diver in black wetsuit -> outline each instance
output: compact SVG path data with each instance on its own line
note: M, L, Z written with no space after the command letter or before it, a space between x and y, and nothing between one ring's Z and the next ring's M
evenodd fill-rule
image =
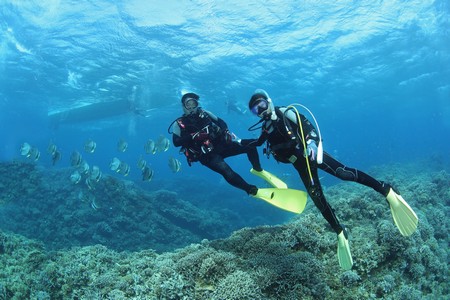
M318 175L319 168L330 174L343 180L356 182L372 188L387 198L390 205L394 220L402 235L407 236L411 235L416 229L418 220L416 215L400 195L394 191L389 184L379 181L359 170L345 166L327 153L323 151L323 162L321 155L318 156L318 146L320 139L314 127L304 115L300 114L291 107L275 107L267 93L263 90L256 90L249 102L249 109L256 115L261 118L260 122L251 127L250 130L262 122L262 132L258 139L250 140L243 140L242 144L260 146L267 140L267 153L272 154L277 161L284 163L291 163L297 171L308 192L314 203L331 226L338 236L338 256L340 265L345 269L350 269L353 263L350 252L346 230L340 223L330 205L325 198Z
M179 118L173 122L173 144L177 147L181 147L188 160L189 166L193 162L200 161L201 164L222 175L227 182L233 186L243 190L250 195L254 195L259 191L257 187L248 183L227 164L223 159L228 157L246 153L251 164L255 171L262 172L259 156L255 146L243 146L236 136L229 131L226 122L210 112L202 109L199 105L199 96L194 93L186 93L181 98L184 114Z

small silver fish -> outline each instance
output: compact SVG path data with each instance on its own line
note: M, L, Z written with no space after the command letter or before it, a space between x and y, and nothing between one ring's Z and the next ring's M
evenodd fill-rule
M117 144L117 148L119 152L124 152L126 151L128 147L128 143L124 140L122 139L121 138Z
M158 152L164 152L168 150L170 146L170 142L168 138L164 136L161 135L156 143L156 148Z
M84 160L82 160L78 167L79 172L82 174L88 174L90 167L88 163Z
M151 139L149 139L144 146L145 152L148 154L155 154L156 152L156 146L155 142Z
M81 178L81 174L76 170L70 175L70 179L72 183L77 184L80 182Z
M154 171L147 166L142 170L142 180L144 181L148 181L149 183L152 179L154 174Z
M24 156L30 159L34 159L36 162L40 157L40 152L37 148L33 147L29 144L25 142L21 146L20 152L22 156Z
M114 157L110 164L110 168L111 170L121 174L125 176L128 176L130 171L130 166L126 163L121 161L116 157Z
M25 142L21 145L20 152L22 156L24 156L29 157L30 155L31 145L26 142Z
M57 147L54 143L50 142L47 148L47 152L51 155L53 156L53 154L57 151Z
M99 208L95 201L95 196L93 199L92 197L91 203L91 207L95 210L97 210Z
M146 159L145 161L141 156L137 163L138 168L142 170L144 170L144 169L147 165Z
M181 169L181 162L177 159L173 157L170 157L168 163L169 168L175 173L179 172Z
M121 161L116 157L114 157L110 163L110 165L109 165L111 170L114 171L119 172L118 170L121 163Z
M98 166L93 166L91 169L90 173L89 178L94 181L97 182L101 179L102 175L102 173Z
M81 155L78 151L74 151L71 155L70 159L71 163L71 166L76 167L77 167L81 164L82 160L82 156Z
M32 147L29 152L27 156L28 158L33 159L36 161L39 160L41 154L39 150L36 148Z
M118 169L115 171L123 175L124 176L128 176L130 171L130 167L127 163L123 162L121 162Z
M61 153L57 150L55 150L52 154L52 165L55 165L61 158Z
M85 152L90 153L94 153L96 148L96 142L91 139L90 139L86 141L84 147Z
M93 185L94 180L92 180L89 176L87 179L86 177L85 183L89 190L93 190L95 189L94 184Z

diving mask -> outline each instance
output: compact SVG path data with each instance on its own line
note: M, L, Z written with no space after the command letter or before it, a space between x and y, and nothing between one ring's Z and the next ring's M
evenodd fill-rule
M269 105L267 100L263 98L262 98L255 100L255 104L251 109L252 113L256 115L261 118L263 118L268 111L269 109Z
M198 100L197 100L193 98L189 98L184 101L184 106L187 110L191 110L197 108L198 106Z
M189 115L192 114L196 113L198 106L199 108L199 103L197 99L193 98L187 98L183 103L184 112Z

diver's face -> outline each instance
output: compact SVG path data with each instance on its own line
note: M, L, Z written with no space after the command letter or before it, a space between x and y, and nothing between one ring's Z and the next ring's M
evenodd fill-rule
M192 114L196 112L198 107L198 101L196 99L192 98L189 98L184 101L184 107L186 111L188 114Z
M267 100L263 98L261 98L257 100L251 109L252 113L257 116L261 118L265 118L269 113L270 112L269 105Z

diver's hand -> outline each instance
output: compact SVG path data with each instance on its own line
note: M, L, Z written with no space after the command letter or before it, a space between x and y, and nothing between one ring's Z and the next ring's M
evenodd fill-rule
M232 142L233 140L233 135L235 134L231 133L227 128L224 132L224 138L226 143L228 144Z
M227 129L225 132L225 141L227 144L232 142L236 143L240 145L241 143L241 139L237 137L234 133L231 132Z
M241 143L242 139L241 139L236 135L233 133L232 134L232 142L236 143L240 145L241 145Z
M311 161L312 161L316 160L318 149L318 148L314 140L311 139L307 141L307 154Z
M204 141L208 139L209 139L209 137L208 133L204 132L198 132L196 133L190 135L192 135L192 139L196 141Z

